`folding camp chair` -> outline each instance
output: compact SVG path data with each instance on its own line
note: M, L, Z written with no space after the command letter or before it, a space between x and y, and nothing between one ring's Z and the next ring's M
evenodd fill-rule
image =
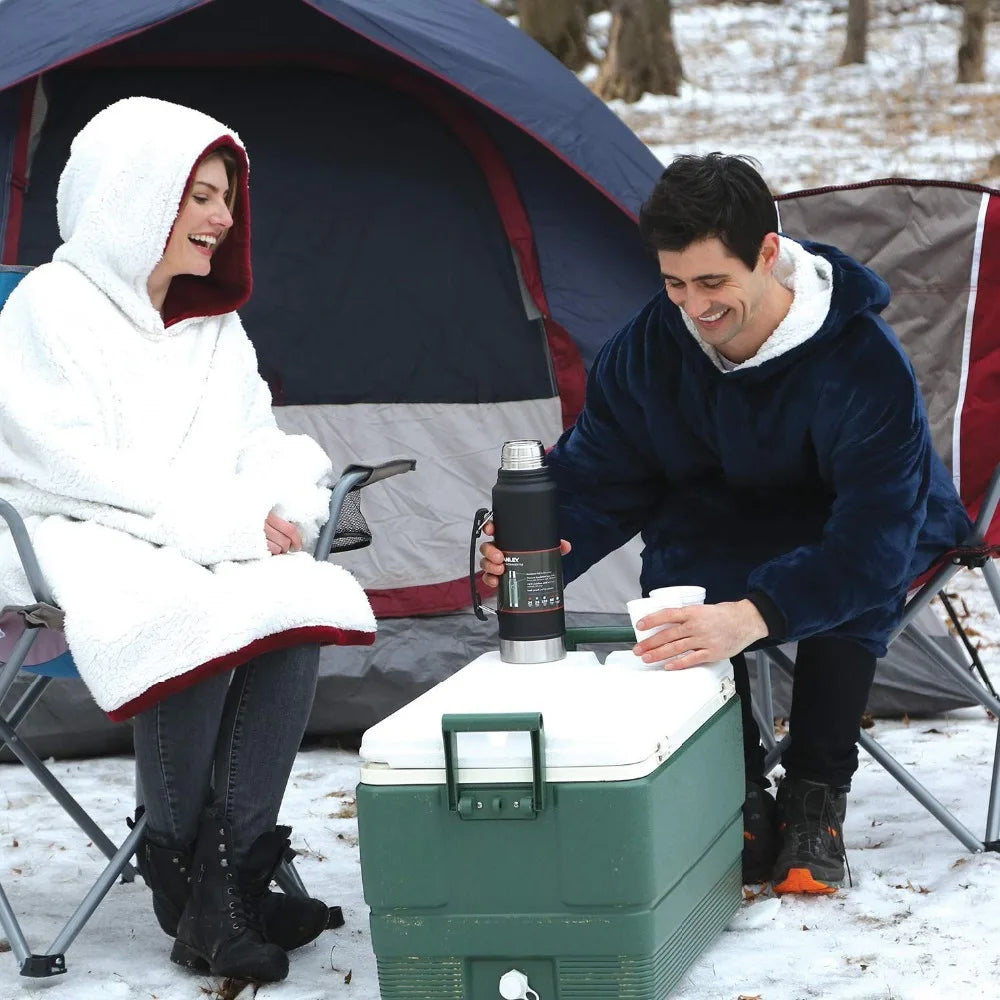
M890 642L905 632L921 651L944 672L955 679L974 700L1000 719L1000 701L976 676L971 668L914 626L915 617L936 595L940 594L955 574L965 567L982 571L997 610L1000 615L1000 572L992 558L1000 552L1000 547L987 541L1000 497L1000 468L999 464L992 477L972 530L962 546L944 555L930 573L930 577L907 601L903 618ZM865 730L861 728L858 742L900 785L909 792L969 850L974 852L1000 850L1000 732L994 755L988 801L985 836L979 839L898 761ZM788 733L778 742L774 735L770 669L772 665L792 676L795 667L789 655L778 647L756 651L757 681L752 707L766 750L765 767L768 772L777 764L795 733Z
M123 844L117 847L18 734L19 728L54 678L79 676L68 650L42 663L25 665L33 646L44 630L61 630L64 616L48 589L22 519L11 505L0 497L0 517L7 523L36 603L15 609L26 626L4 662L0 662L0 748L7 746L109 861L44 953L32 953L0 880L0 923L23 976L40 979L66 972L65 952L88 921L118 877L124 882L134 881L136 871L130 862L144 834L147 818L141 810ZM406 458L374 466L353 464L346 467L332 490L327 523L321 531L313 553L317 559L367 546L373 537L360 507L360 489L412 469L416 463ZM306 889L291 861L294 852L288 853L276 872L276 880L285 893L307 895ZM0 266L0 307L28 268ZM2 710L8 695L20 672L34 677L9 711Z

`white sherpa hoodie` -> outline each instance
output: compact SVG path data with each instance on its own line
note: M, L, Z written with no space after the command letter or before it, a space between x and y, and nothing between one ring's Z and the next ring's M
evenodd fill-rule
M114 718L127 718L174 690L268 650L301 643L369 643L374 639L375 620L361 587L346 570L308 556L326 516L332 468L314 441L278 431L252 347L235 311L250 294L250 234L245 155L236 133L199 112L147 98L130 98L103 110L77 135L59 185L58 220L63 243L52 260L24 277L0 314L0 494L24 516L49 585L66 614L66 637L78 669L98 704ZM163 251L194 166L207 150L226 145L243 161L232 229L214 254L210 276L174 278L161 316L151 303L145 283ZM8 531L0 530L0 605L31 602ZM263 523L271 510L300 526L307 552L269 556Z

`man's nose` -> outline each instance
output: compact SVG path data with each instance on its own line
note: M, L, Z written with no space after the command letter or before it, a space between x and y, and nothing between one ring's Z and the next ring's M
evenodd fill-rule
M697 318L705 314L708 310L710 306L710 299L706 296L698 294L689 294L685 299L683 306L684 309L691 318Z

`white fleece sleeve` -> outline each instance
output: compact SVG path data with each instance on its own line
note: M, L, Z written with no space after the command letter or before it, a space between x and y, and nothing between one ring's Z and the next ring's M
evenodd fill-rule
M0 314L0 493L35 510L92 520L129 533L153 543L171 546L187 558L203 565L267 557L264 523L273 503L274 487L262 473L213 474L209 469L196 476L180 477L158 456L117 446L114 414L105 411L113 404L113 393L100 392L93 373L86 372L86 357L73 358L78 349L61 329L66 320L35 290L17 291Z
M237 466L239 474L254 477L262 477L274 486L277 500L273 508L277 515L297 525L302 533L304 550L311 551L328 516L331 486L334 478L330 459L316 441L304 434L289 434L278 428L273 413L270 391L258 373L256 356L247 338L248 378L252 379L255 387L249 402L248 428L240 453Z
M105 420L96 393L59 343L40 330L32 299L15 293L0 315L0 477L37 490L97 505L105 505L148 516L158 508L165 486L164 470L149 456L122 451L106 444Z

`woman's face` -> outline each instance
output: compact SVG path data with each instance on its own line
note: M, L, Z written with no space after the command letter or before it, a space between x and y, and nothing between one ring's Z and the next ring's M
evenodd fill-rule
M159 278L168 280L179 274L208 275L211 269L211 259L220 240L233 224L233 219L227 205L229 183L225 166L221 158L214 156L200 162L173 226L163 257L154 272Z

